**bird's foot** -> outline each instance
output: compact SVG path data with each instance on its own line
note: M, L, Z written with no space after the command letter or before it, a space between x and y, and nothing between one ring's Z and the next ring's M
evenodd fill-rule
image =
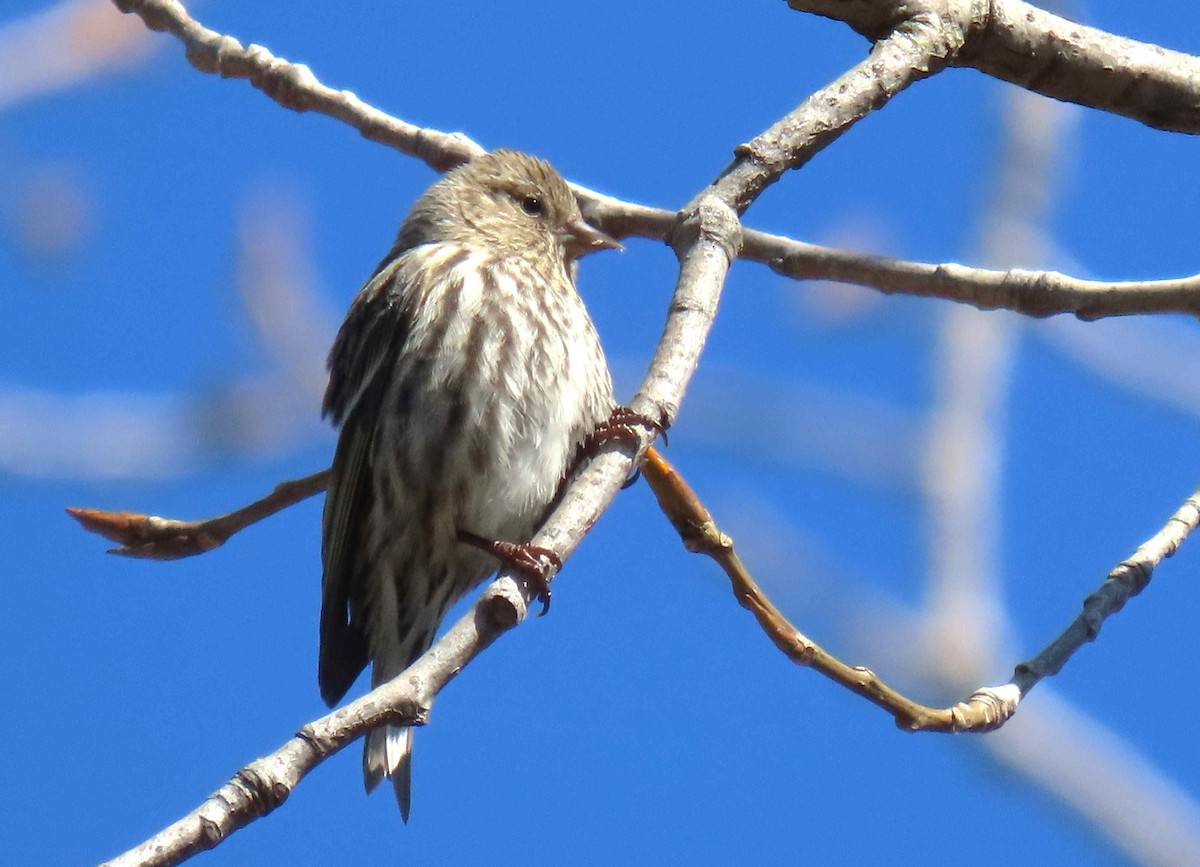
M536 597L543 607L539 616L543 616L549 611L551 596L550 580L562 567L562 559L552 550L526 543L516 543L487 539L470 532L459 530L458 539L462 542L492 555L508 567L522 572L536 592Z
M580 449L580 459L594 457L602 447L614 441L636 447L641 441L639 428L648 428L654 430L667 445L667 434L668 422L664 412L658 421L624 406L618 406L612 412L609 417L600 423L585 439Z
M577 464L596 456L604 446L612 442L619 442L635 448L640 445L641 440L638 428L642 427L652 429L662 438L664 445L668 444L667 428L668 424L665 412L656 420L624 406L617 406L608 418L601 422L585 439L579 449ZM628 487L637 481L641 471L635 467L633 473L622 487Z

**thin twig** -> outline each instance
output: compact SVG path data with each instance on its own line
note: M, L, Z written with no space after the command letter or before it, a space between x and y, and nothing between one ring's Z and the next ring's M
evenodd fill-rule
M641 466L643 476L688 550L711 557L728 576L739 603L752 612L763 630L778 648L797 664L808 666L891 713L899 727L909 731L980 732L1000 727L1015 711L1018 703L1042 678L1056 674L1080 646L1098 636L1101 624L1148 584L1154 569L1164 559L1172 555L1200 522L1200 489L1193 493L1161 529L1111 572L1102 586L1085 600L1083 611L1070 626L1035 658L1017 666L1011 683L978 689L967 701L942 710L921 705L887 686L868 668L847 665L831 655L796 629L762 591L742 562L731 538L720 530L713 517L678 471L654 447L647 447ZM85 528L128 546L164 546L171 552L181 545L190 549L184 554L139 554L164 559L201 553L217 546L202 542L224 532L221 542L240 530L324 489L328 481L328 469L309 476L279 484L270 496L225 515L205 521L183 521L93 510L75 510ZM311 725L322 726L340 716L333 714ZM360 706L358 701L337 713L349 713ZM313 765L332 753L316 756ZM377 690L359 702L380 694Z
M1006 309L1039 319L1068 312L1081 320L1090 321L1107 317L1154 313L1183 313L1200 316L1200 275L1168 280L1113 282L1087 280L1048 270L993 270L950 263L936 264L920 263L812 245L774 235L766 248L787 251L767 262L774 271L790 278L835 280L870 287L884 293L939 298L964 303L982 310Z
M954 55L960 46L953 28L941 28L934 19L912 19L875 45L870 57L804 103L798 110L739 151L734 164L695 199L666 233L681 261L679 278L662 339L632 408L639 413L673 419L711 327L728 268L743 243L738 215L788 168L798 166L883 102ZM214 844L280 803L309 768L368 728L384 722L420 723L434 697L473 657L526 616L531 589L503 574L438 642L399 678L325 719L333 728L307 728L278 754L250 767L197 813L122 858L119 863L173 863ZM248 47L199 26L174 0L116 0L124 11L137 11L152 28L170 30L187 45L189 58L199 69L248 79L281 103L298 110L317 109L357 127L366 137L389 143L443 170L482 150L466 137L423 130L380 113L351 95L321 86L306 67L284 63L259 46ZM556 551L564 561L612 500L637 454L623 446L593 459L569 485L560 503L532 543ZM843 666L795 631L769 603L755 605L761 594L751 583L740 594L766 628L771 626L799 660L825 666L836 679L877 703L905 701L866 671ZM1007 684L972 700L981 715L1003 716L1020 695L1016 686ZM709 517L699 525L711 527L727 564L741 566ZM662 223L659 214L643 209L634 221ZM962 729L951 708L943 730ZM366 722L362 702L376 702ZM920 724L926 721L912 708L908 714ZM645 431L643 447L655 432Z
M1172 556L1200 523L1200 487L1191 494L1158 532L1136 549L1132 555L1114 567L1100 587L1085 599L1081 612L1062 634L1045 647L1035 658L1017 665L1011 682L1025 694L1044 678L1056 674L1080 647L1096 638L1106 618L1121 610L1129 599L1141 592L1148 584L1156 567L1166 558Z
M1087 600L1084 611L1064 634L1033 660L1019 665L1011 685L978 690L968 701L947 709L926 708L886 686L872 671L840 662L798 631L769 600L742 563L729 536L720 531L714 519L677 470L654 447L647 448L642 464L642 473L688 550L709 555L727 573L739 602L751 612L777 647L796 663L809 666L893 714L899 727L914 731L984 731L997 727L1015 710L1016 702L1005 686L1024 694L1041 678L1056 673L1079 645L1095 636L1103 619L1121 608L1127 599L1144 588L1156 563L1173 552L1200 520L1199 490L1195 493L1160 532L1114 570L1102 587ZM86 529L124 545L113 552L156 559L173 559L212 550L240 530L325 489L330 471L326 470L279 484L269 496L225 515L195 522L91 509L69 509Z
M733 591L740 604L751 612L776 647L795 663L811 668L891 713L899 727L908 731L973 732L987 731L1000 726L1015 710L1020 694L1012 685L977 690L967 701L946 709L930 708L913 701L885 684L869 668L850 666L831 655L796 629L766 596L742 563L731 538L720 530L711 514L676 470L658 454L648 452L641 469L661 508L671 521L689 551L705 554L716 562L730 579Z
M1043 678L1057 673L1083 644L1096 638L1104 620L1146 587L1157 564L1173 554L1200 522L1200 488L1192 494L1160 530L1110 573L1102 586L1085 600L1083 611L1065 631L1032 660L1018 664L1010 683L977 689L968 700L943 710L918 704L888 686L866 667L847 665L831 655L796 629L764 594L738 556L732 539L720 529L712 515L677 471L657 451L648 451L641 466L642 474L688 550L708 556L720 566L730 580L737 600L754 615L761 628L781 651L797 664L810 667L892 714L899 727L909 731L959 732L984 732L1000 727L1014 714L1021 699Z
M776 182L788 169L798 169L853 125L883 105L914 82L935 73L945 66L962 46L962 35L940 15L916 15L902 21L874 44L868 56L830 84L810 96L795 109L757 137L735 148L735 159L714 183L711 191L741 215L767 187Z
M738 557L731 539L718 529L712 517L683 478L655 448L647 447L641 471L689 551L704 553L714 559L729 576L740 603L753 613L777 647L797 663L810 666L893 713L899 726L912 730L960 731L994 726L990 703L980 700L978 710L961 705L957 716L954 709L936 710L918 705L883 684L867 669L847 666L821 649L792 626L758 587ZM154 559L174 559L213 550L238 531L327 488L329 469L279 484L270 495L230 513L205 520L183 521L123 512L115 513L92 509L67 509L86 528L124 546L111 552ZM302 772L289 783L293 786L310 768L337 750L305 758ZM278 753L254 764L278 761L280 753L292 754L296 749L289 743ZM325 726L341 716L333 714L311 725ZM237 818L243 809L230 807L230 822ZM348 734L351 739L370 728L369 724ZM357 701L337 713L346 713L359 706ZM188 821L210 808L202 806ZM259 809L253 818L270 811ZM344 745L339 735L337 749Z
M109 553L145 559L170 560L201 554L219 547L237 532L286 508L325 490L331 470L326 469L303 478L282 482L268 495L248 505L226 514L202 520L184 521L128 512L115 512L89 508L69 507L65 510L86 529L117 543L121 547L110 549Z

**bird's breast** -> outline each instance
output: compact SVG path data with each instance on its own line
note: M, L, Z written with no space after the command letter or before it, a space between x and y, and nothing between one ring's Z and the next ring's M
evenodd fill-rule
M407 393L398 424L413 431L417 452L440 457L443 467L435 483L455 487L466 528L481 535L523 540L553 497L581 440L605 417L613 404L611 381L595 329L564 268L559 276L537 274L517 260L499 260L476 253L446 259L455 263L418 300L407 352L401 354L394 377Z

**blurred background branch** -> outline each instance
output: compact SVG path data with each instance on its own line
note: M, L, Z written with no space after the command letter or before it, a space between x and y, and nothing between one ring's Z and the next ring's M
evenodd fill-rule
M162 42L138 22L120 14L111 3L100 0L60 0L54 4L18 19L0 23L0 112L24 101L35 99L112 74L143 66L162 50Z

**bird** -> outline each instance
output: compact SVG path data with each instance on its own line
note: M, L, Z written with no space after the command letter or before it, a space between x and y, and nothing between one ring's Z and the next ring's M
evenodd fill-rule
M610 373L596 329L576 289L577 260L588 253L622 246L586 221L566 181L548 162L521 152L501 149L475 157L437 180L412 206L391 248L353 300L328 357L329 379L321 413L340 428L322 520L322 592L318 678L321 696L330 707L337 704L369 663L373 688L395 677L427 650L446 611L504 562L538 576L538 567L558 558L527 543L583 450L607 434L644 420L615 403ZM404 821L410 818L412 728L388 726L367 733L362 761L367 793L389 777ZM550 596L543 577L539 593L546 605Z

